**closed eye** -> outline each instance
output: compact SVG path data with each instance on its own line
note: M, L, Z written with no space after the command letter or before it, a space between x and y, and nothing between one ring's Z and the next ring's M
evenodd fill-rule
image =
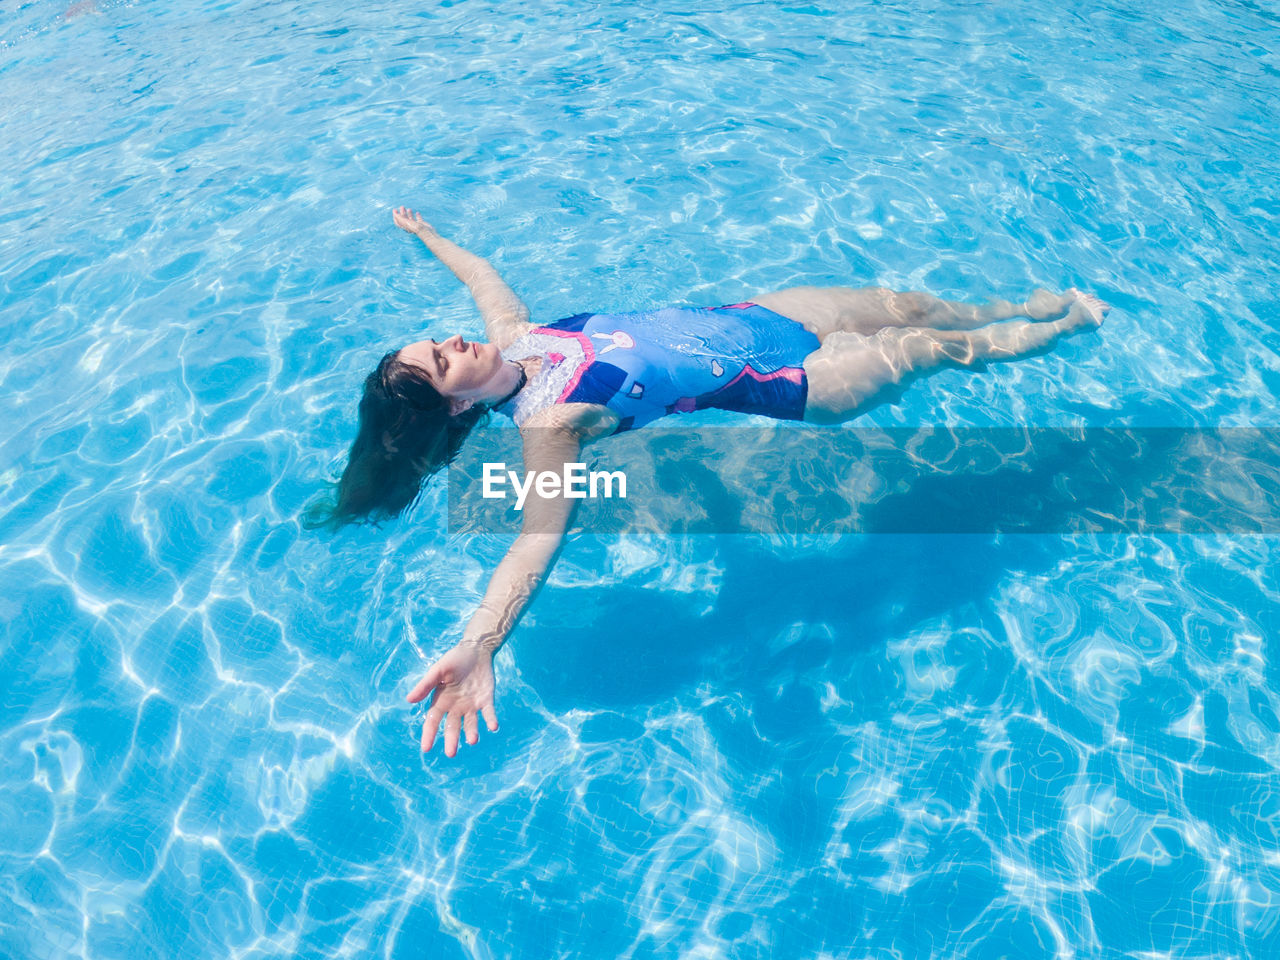
M433 353L433 357L436 363L435 377L441 377L447 368L447 360L445 360L444 355L439 349L439 345L433 341L431 342L434 349Z

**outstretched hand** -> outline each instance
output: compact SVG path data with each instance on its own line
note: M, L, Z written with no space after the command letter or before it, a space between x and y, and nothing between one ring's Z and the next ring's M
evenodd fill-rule
M417 212L401 205L393 211L393 220L395 225L408 232L420 236L424 233L433 233L435 229L423 219Z
M444 719L444 750L447 757L456 756L460 732L465 729L467 743L474 746L478 741L478 715L482 714L490 731L497 732L498 724L493 705L494 681L491 652L481 646L470 644L459 644L448 651L429 668L428 672L406 697L410 703L420 702L434 690L434 697L425 717L420 748L425 753L434 745L441 719Z

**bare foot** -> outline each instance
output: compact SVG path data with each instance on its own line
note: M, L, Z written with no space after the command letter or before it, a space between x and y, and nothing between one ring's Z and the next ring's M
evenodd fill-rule
M68 20L86 14L100 14L101 11L97 4L96 0L79 0L62 13L62 18Z
M1095 329L1101 326L1111 307L1095 295L1076 291L1071 306L1062 322L1065 328L1072 331L1079 330Z
M1037 288L1027 300L1025 315L1034 320L1046 320L1063 316L1080 293L1076 288L1070 288L1062 294L1055 294L1045 288Z

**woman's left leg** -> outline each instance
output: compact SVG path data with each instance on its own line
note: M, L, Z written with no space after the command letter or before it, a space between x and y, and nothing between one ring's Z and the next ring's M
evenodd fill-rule
M798 322L821 339L834 332L840 331L870 336L885 328L906 327L945 330L972 330L996 321L1022 317L1041 320L1062 316L1079 293L1074 288L1060 295L1039 288L1025 301L1017 303L1001 299L978 305L949 301L921 292L898 292L886 288L796 287L757 296L751 301Z
M894 401L913 380L945 368L979 368L987 363L1017 360L1047 352L1063 337L1099 327L1109 307L1096 297L1081 294L1063 318L1046 322L1013 321L970 332L906 327L884 328L872 336L836 331L804 361L808 388L804 416L808 422L830 424L847 421L885 402Z

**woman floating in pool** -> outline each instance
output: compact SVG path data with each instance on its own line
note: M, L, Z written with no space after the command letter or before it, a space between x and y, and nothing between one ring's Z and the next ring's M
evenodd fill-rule
M530 322L528 309L489 263L443 238L415 212L402 207L394 212L394 224L415 235L468 287L483 318L489 343L453 338L415 342L385 355L364 383L358 434L325 521L333 525L396 516L414 500L424 479L453 459L469 432L488 409L508 414L521 429L526 471L561 473L565 464L580 462L581 445L672 413L717 408L822 424L845 422L894 397L914 379L945 368L969 368L1041 354L1065 336L1099 327L1108 308L1099 298L1070 289L1062 295L1038 289L1023 304L999 300L978 307L880 288L794 288L756 296L749 302L707 309L673 308L639 314L582 314L541 327ZM478 741L479 716L495 732L493 653L501 646L554 561L571 513L571 499L530 497L524 510L522 531L498 567L460 642L436 661L407 697L414 704L434 693L422 732L421 749L430 751L443 719L445 755L454 756L462 733L471 745Z

